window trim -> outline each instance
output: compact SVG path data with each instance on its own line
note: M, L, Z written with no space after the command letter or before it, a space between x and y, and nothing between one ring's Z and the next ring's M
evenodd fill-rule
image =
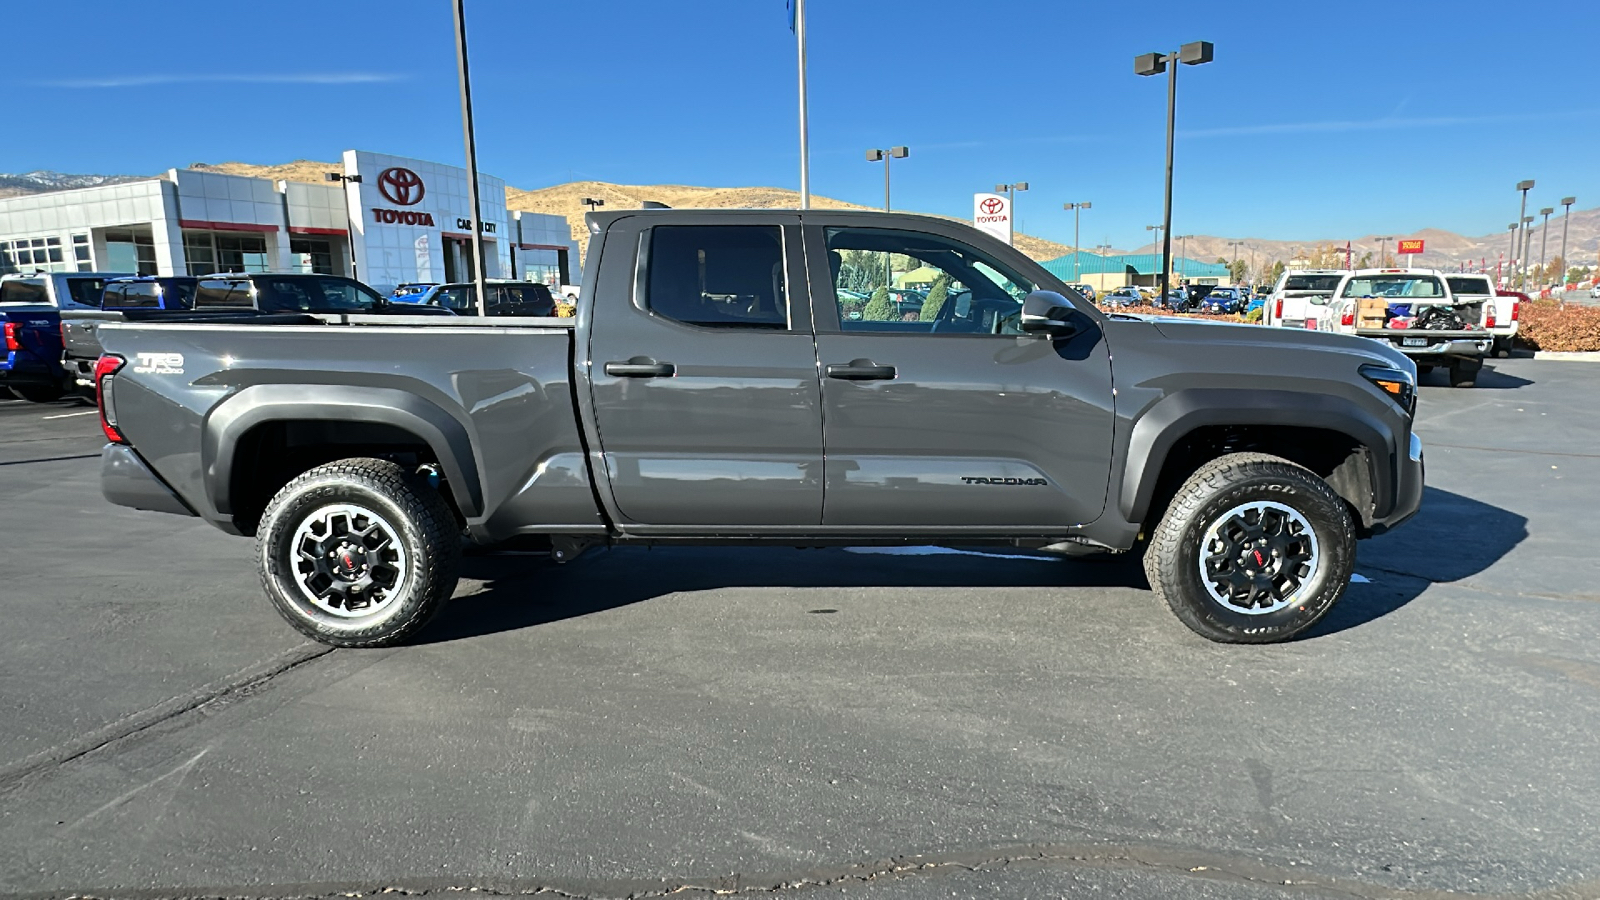
M804 243L797 216L773 215L733 218L720 216L713 220L701 221L694 217L686 217L681 221L641 224L637 234L630 304L636 311L652 320L706 335L725 333L788 335L813 334L809 284L806 274ZM654 229L666 227L754 227L778 229L783 270L787 321L783 327L754 324L703 325L680 320L654 311L648 306L649 264Z

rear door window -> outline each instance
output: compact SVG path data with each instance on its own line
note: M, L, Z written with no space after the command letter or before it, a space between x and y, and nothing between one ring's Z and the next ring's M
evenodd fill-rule
M50 305L49 295L42 281L22 280L0 281L0 305L19 304L39 304Z
M124 292L125 286L117 284L113 284L106 287L102 294L101 307L105 309L115 309L125 307Z
M788 328L788 306L782 230L776 225L718 225L710 226L657 226L651 230L645 302L648 311L681 323L704 327L782 329Z
M141 282L112 287L121 293L121 306L129 308L152 308L160 306L159 285L153 282Z
M69 295L74 303L92 307L99 307L106 282L105 278L66 278Z
M195 307L222 308L249 308L253 306L248 282L213 280L200 281L197 288L194 303Z

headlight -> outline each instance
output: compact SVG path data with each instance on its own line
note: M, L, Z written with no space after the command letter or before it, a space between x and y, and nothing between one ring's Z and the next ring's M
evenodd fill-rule
M1360 374L1387 394L1404 410L1409 414L1414 413L1416 396L1416 383L1414 374L1405 370L1377 364L1368 364L1360 367Z

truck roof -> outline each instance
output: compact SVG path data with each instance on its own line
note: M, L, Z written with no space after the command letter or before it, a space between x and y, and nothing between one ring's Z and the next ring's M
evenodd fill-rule
M633 216L657 217L670 219L690 214L696 217L709 216L733 218L752 217L776 214L811 215L824 215L828 217L857 218L868 221L889 219L922 221L946 225L957 224L977 231L967 222L960 219L909 212L872 210L774 207L770 208L662 208L624 209L588 212L584 219L592 234L602 231L618 219Z

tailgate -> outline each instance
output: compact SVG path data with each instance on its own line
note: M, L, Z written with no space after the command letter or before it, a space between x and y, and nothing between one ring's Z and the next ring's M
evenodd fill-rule
M0 360L0 367L10 368L39 363L53 363L59 360L62 349L59 312L56 308L47 306L0 308L0 326L4 327L6 335L5 354Z

